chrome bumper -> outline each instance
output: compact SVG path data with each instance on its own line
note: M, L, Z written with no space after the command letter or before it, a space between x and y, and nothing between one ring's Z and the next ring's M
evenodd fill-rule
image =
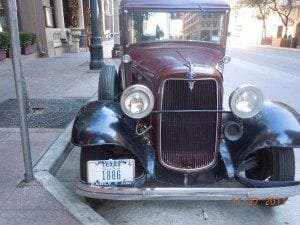
M99 199L120 200L189 200L232 200L236 198L243 200L247 200L250 198L256 198L260 199L271 198L285 198L300 195L300 185L286 187L266 188L204 188L142 188L120 187L93 187L82 183L78 183L76 189L76 194L86 197Z

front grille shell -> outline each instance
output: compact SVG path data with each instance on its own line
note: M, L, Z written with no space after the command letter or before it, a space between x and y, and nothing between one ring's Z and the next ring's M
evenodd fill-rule
M161 164L167 168L178 171L190 173L206 170L215 165L217 160L220 116L218 113L206 112L183 112L181 113L162 113L160 116L160 132L159 159ZM161 110L214 110L219 109L219 91L218 82L213 78L191 79L168 79L163 82L161 105ZM191 92L188 86L188 81L195 81L193 92Z

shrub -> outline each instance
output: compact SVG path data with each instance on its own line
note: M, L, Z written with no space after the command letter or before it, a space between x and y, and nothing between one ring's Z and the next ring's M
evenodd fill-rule
M0 49L7 49L9 45L9 41L8 34L7 32L0 32Z
M20 32L20 43L22 47L25 46L32 45L36 43L36 34L35 34L31 32Z

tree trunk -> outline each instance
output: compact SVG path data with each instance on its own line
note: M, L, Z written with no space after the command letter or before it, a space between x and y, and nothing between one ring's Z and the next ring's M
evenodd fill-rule
M266 38L266 10L264 10L263 6L259 6L259 11L262 17L263 25L262 34L262 38Z
M285 33L284 38L287 39L288 37L288 24L286 24L288 23L284 24L285 28Z
M263 38L266 38L266 31L267 33L266 28L266 20L264 16L263 18L263 30L262 34Z

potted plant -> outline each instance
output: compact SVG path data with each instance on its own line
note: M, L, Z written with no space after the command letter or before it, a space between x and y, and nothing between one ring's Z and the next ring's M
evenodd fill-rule
M6 57L6 52L8 48L8 41L9 43L8 37L8 33L6 32L0 32L0 61L5 59Z
M31 32L20 32L20 41L23 55L27 55L35 53L37 51L36 40L36 34L35 34Z

